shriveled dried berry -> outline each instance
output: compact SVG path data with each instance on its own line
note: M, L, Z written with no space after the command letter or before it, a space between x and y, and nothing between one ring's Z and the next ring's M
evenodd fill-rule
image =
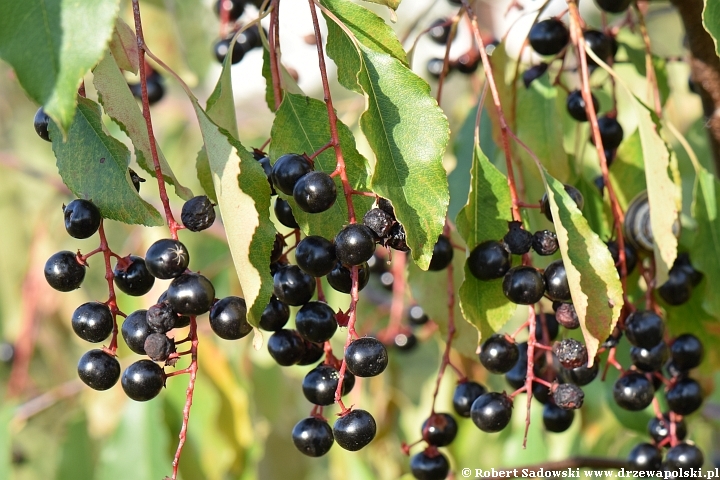
M567 338L560 342L556 342L553 347L553 352L563 367L570 369L581 367L587 363L588 357L587 347L575 339Z
M581 408L584 400L584 393L581 388L573 384L561 384L555 386L552 393L555 404L560 407L567 410L572 410Z
M144 345L144 349L149 358L154 361L165 361L171 353L175 352L175 342L162 333L151 333L146 339Z
M538 255L547 256L554 254L558 250L559 246L556 234L548 230L542 230L534 233L532 237L532 248Z
M580 324L574 305L569 303L559 303L559 305L555 312L555 316L558 323L564 327L568 329L575 329L579 328Z
M389 236L391 228L395 222L394 218L390 214L379 208L373 208L364 215L363 221L364 225L371 229L378 238L384 238Z
M147 312L147 322L152 331L158 333L164 333L174 328L177 315L171 306L166 303L160 303L150 307Z
M195 232L201 231L210 227L214 222L216 218L216 214L214 209L214 205L206 195L194 197L184 203L181 213L181 220L184 226L189 230Z
M503 240L509 251L515 255L523 255L529 251L533 242L533 235L522 227L522 223L517 221L512 221L508 223L509 232L504 236Z
M399 251L408 252L410 249L407 243L406 238L406 234L403 226L399 223L395 223L390 230L389 235L385 243L385 245L391 248Z

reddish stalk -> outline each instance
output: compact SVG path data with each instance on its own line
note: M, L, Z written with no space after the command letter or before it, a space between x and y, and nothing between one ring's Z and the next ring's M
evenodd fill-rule
M198 369L197 354L198 346L197 325L195 316L190 316L190 323L189 338L191 338L191 364L186 370L191 374L186 392L186 400L183 412L183 420L181 429L179 435L179 443L172 463L173 469L172 480L177 480L180 458L185 443L187 438L187 432L189 423L190 411L192 404L196 378Z
M333 146L333 142L329 142L326 144L307 158L311 159L309 160L313 160L316 158L322 153Z
M110 250L104 230L104 221L101 221L98 231L100 239L100 248L103 253L105 268L105 278L107 282L109 295L106 304L110 309L113 321L113 328L110 346L105 350L115 357L117 350L117 338L118 332L117 317L118 313L124 316L117 306L116 296L114 286L114 273L110 261L111 257L114 255Z
M652 59L650 40L645 21L644 15L636 2L633 2L633 6L637 15L639 28L644 43L646 62L646 78L653 94L653 97L655 113L660 117L662 114L662 106L658 83Z
M274 97L274 101L275 111L279 108L282 98L282 93L278 52L279 46L279 0L272 0L271 5L272 10L270 14L270 27L268 35L270 63L272 80Z
M540 383L540 379L535 378L534 371L534 365L536 337L536 317L534 307L534 305L528 306L529 312L528 320L529 324L529 336L527 344L527 363L525 389L527 393L526 412L526 420L524 437L523 442L523 448L526 448L528 434L531 421L532 385L533 381Z
M155 175L158 185L160 197L164 208L166 219L172 238L176 240L178 237L177 232L181 227L175 220L171 209L157 150L156 139L154 135L147 90L147 77L146 68L139 68L142 98L143 114L147 128ZM145 65L145 44L142 27L140 11L139 0L132 0L135 28L138 48L139 62L141 66Z
M358 337L355 330L356 314L356 308L358 301L359 291L358 270L358 266L353 266L351 270L352 289L351 290L351 301L349 309L347 313L348 317L348 333L344 349L346 350L354 338ZM341 399L345 372L347 367L344 355L339 372L338 384L335 395L335 401L341 409L340 415L348 414L349 410L343 403Z
M406 285L405 280L406 256L406 252L397 251L394 256L391 271L393 276L392 295L388 325L383 331L378 334L378 339L386 343L390 343L399 332L403 331L402 320L405 303L405 297Z

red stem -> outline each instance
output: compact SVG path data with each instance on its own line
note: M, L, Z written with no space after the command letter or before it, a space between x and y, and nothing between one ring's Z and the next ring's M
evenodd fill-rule
M190 321L189 338L191 338L191 363L187 370L191 374L186 392L186 400L183 412L183 420L181 429L179 435L179 442L172 465L173 469L172 480L177 480L178 476L179 463L183 448L187 438L187 432L189 423L190 411L192 404L194 391L198 368L197 356L198 346L197 325L195 316L191 316Z
M272 10L270 14L270 28L268 36L270 53L269 54L274 97L274 105L276 112L279 107L282 100L282 93L278 52L279 46L279 0L272 0Z
M110 346L106 349L111 355L115 356L117 351L117 337L118 333L117 314L121 313L117 305L116 296L114 286L114 273L111 265L110 260L113 255L110 250L104 230L104 221L101 221L98 231L100 239L100 249L103 253L105 268L105 278L107 282L109 295L106 304L110 309L113 320L113 328Z

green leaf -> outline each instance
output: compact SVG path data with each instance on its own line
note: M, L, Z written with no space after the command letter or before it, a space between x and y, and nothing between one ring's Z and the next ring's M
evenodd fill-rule
M643 152L639 132L636 130L633 134L626 138L621 144L617 151L616 159L609 168L610 180L622 209L625 210L629 204L637 195L646 190L646 184L644 170Z
M564 131L562 122L558 120L566 113L558 110L558 88L550 84L549 76L547 73L531 83L528 89L519 88L517 104L521 106L518 110L516 118L516 133L541 160L546 169L556 178L563 182L568 182L571 170L563 144ZM527 157L527 153L521 149L519 155Z
M693 216L697 223L697 229L691 251L692 265L705 275L705 294L701 295L696 292L694 296L700 296L703 300L702 304L704 309L716 318L720 318L720 297L716 293L716 286L720 280L720 182L709 172L702 167L697 174L695 189L694 193Z
M63 444L61 448L61 457L56 478L56 480L66 480L89 479L93 478L94 474L95 466L94 443L89 436L87 420L83 414L69 423Z
M94 70L93 83L98 92L98 98L105 111L130 139L135 147L136 161L141 168L155 177L150 144L146 123L139 106L131 92L113 56L108 53ZM158 145L156 145L161 168L165 182L175 186L175 192L180 198L187 200L193 197L193 192L180 184L164 156Z
M395 11L399 6L402 0L364 0L373 3L374 3L386 6L391 9Z
M600 343L605 341L612 331L619 317L623 303L622 286L612 257L606 245L590 227L575 203L565 190L563 184L543 170L547 187L552 215L563 261L567 274L573 302L578 316L590 359L594 358Z
M720 39L720 5L718 2L710 0L705 0L705 3L703 13L703 25L704 27L712 37L716 47L716 52L720 57L720 47L718 44L718 39Z
M170 474L171 464L168 453L169 445L169 435L163 423L162 402L155 401L143 402L128 401L125 405L124 413L118 426L112 436L104 445L101 455L96 479L101 480L159 480Z
M137 74L139 66L139 59L136 36L134 30L126 23L122 19L118 17L112 35L109 46L111 54L115 58L117 65L122 69Z
M248 309L248 321L254 326L258 325L261 316L270 299L272 292L272 280L268 267L276 232L269 216L270 200L270 187L262 167L245 148L227 129L219 126L214 121L229 128L232 132L236 132L234 111L230 114L229 109L235 107L232 98L231 63L226 62L217 85L208 102L208 112L203 111L196 99L191 98L200 126L218 201L233 261Z
M9 63L14 69L21 85L32 99L43 106L47 114L59 124L62 135L69 129L75 113L77 92L83 77L101 58L111 37L119 9L120 0L77 1L73 0L0 1L0 57Z
M76 197L92 200L105 218L132 224L141 224L151 226L164 225L163 219L159 212L139 196L132 183L128 170L130 155L126 147L119 141L104 133L101 117L101 110L99 104L84 98L79 98L78 106L71 126L67 133L67 141L64 142L58 126L52 121L49 126L53 150L57 159L58 170L64 182Z
M208 197L216 204L218 203L217 196L215 189L211 170L207 153L203 145L198 153L196 159L196 170L198 181Z
M328 143L330 139L330 131L327 108L323 102L309 97L297 95L287 92L278 110L271 131L270 157L275 160L285 153L305 153L310 155ZM344 197L342 184L339 177L334 178L339 196L330 210L317 214L308 214L297 207L292 197L279 193L290 202L295 217L304 233L308 235L319 235L331 240L348 222L347 204ZM349 181L354 190L367 191L367 181L369 177L369 168L366 159L358 153L353 135L349 128L338 120L338 132ZM315 158L315 170L330 173L336 169L336 160L333 148L326 150ZM366 197L354 196L353 204L360 215L369 209L373 199Z
M508 221L512 220L511 213L511 199L506 177L490 162L478 145L474 153L471 175L471 187L467 203L459 213L456 220L457 228L470 250L483 241L501 239L508 230ZM473 276L465 264L465 277L459 292L460 304L464 317L477 328L480 334L480 340L499 330L511 317L517 307L504 296L502 288L502 279L483 281Z
M603 200L603 198L596 185L590 182L584 177L580 177L575 185L582 194L584 199L583 215L594 232L598 234L601 238L611 238L612 232L608 223L607 219L613 217L608 205Z

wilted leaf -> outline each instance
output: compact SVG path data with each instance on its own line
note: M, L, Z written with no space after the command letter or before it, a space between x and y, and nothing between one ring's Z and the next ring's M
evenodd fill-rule
M122 19L118 17L111 38L109 47L112 55L121 69L137 74L139 67L139 59L136 36L134 30L126 23Z

